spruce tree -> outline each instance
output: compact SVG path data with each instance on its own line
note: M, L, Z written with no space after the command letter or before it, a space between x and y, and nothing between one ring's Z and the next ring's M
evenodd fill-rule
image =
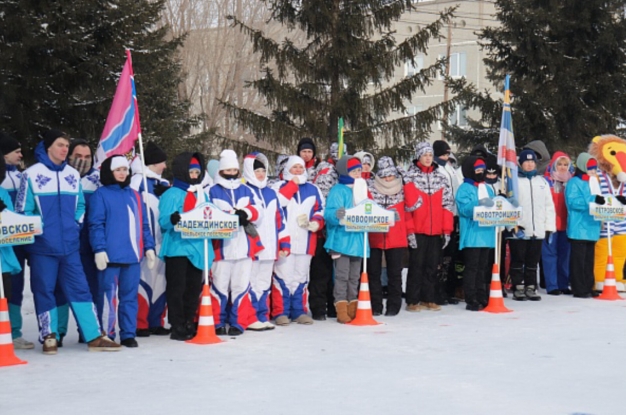
M270 38L261 30L248 26L234 16L229 17L251 40L264 68L258 79L250 80L248 87L256 89L266 100L272 113L260 114L239 106L234 102L222 102L233 116L259 139L272 143L275 147L293 151L297 140L304 136L318 137L320 152L326 152L330 143L337 140L338 120L343 116L345 124L345 142L351 145L351 150L365 148L377 152L387 151L428 136L432 124L440 118L446 107L450 112L464 91L464 83L448 80L453 95L460 94L450 100L413 115L397 117L393 114L403 114L413 97L425 90L445 64L441 61L399 81L394 81L394 73L408 61L412 63L419 53L427 53L429 41L442 38L441 29L453 16L453 9L446 9L430 24L419 28L413 35L402 41L395 39L394 24L407 12L417 13L410 0L264 0L272 14L268 25L280 24L286 33L281 41ZM295 40L303 33L304 41Z
M485 28L480 34L480 38L489 55L485 61L490 79L500 87L506 74L511 74L511 91L514 97L512 105L513 123L518 145L537 139L543 140L551 150L564 149L575 151L585 148L595 135L615 132L626 117L626 54L624 48L626 44L626 22L624 16L625 0L496 0L497 16L502 26ZM455 138L470 147L475 134L497 137L501 107L485 94L475 96L473 104L483 108L483 121L473 124L475 130L463 132L456 130Z
M49 127L60 128L75 137L84 137L96 145L102 131L125 59L125 48L131 48L143 135L145 139L155 139L168 148L183 135L187 135L194 120L189 117L188 103L177 98L177 87L181 79L181 69L176 57L176 49L183 43L181 38L167 39L168 27L158 27L160 12L164 5L164 0L52 0L48 1L28 0L0 0L0 98L0 129L15 134L25 148L33 148L39 140L36 136Z

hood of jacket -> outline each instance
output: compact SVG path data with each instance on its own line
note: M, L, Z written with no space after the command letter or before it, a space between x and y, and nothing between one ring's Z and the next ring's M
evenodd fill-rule
M176 181L182 182L190 185L201 184L205 174L205 169L200 169L200 176L196 179L191 179L189 172L189 166L192 158L195 158L199 161L200 167L205 165L204 157L199 152L183 152L175 157L172 163L172 168L173 176Z
M116 185L116 184L123 188L129 186L130 184L132 173L131 169L129 167L129 173L123 183L118 182L115 178L111 170L111 166L112 160L116 157L125 157L120 155L115 155L105 159L101 165L100 172L100 181L103 186Z
M470 179L475 182L481 182L485 180L478 181L476 176L474 166L475 162L479 159L486 163L483 157L473 156L469 156L464 159L461 167L464 178Z
M266 156L259 152L254 152L245 156L243 163L243 176L246 182L260 189L264 188L267 186L269 167L269 162ZM262 163L266 171L265 177L263 181L259 181L256 177L254 171L254 161L257 160Z
M49 157L45 148L43 140L35 147L35 157L37 161L45 165L49 169L53 171L62 171L66 166L68 162L64 160L60 165L55 164Z
M534 140L524 146L523 149L528 149L532 150L536 153L537 157L537 170L538 174L543 175L550 162L550 154L544 142L540 140Z

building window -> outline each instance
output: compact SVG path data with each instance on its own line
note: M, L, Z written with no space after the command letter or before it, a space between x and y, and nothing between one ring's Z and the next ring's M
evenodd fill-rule
M415 105L411 106L407 106L404 112L405 116L413 116L422 111L422 107L418 105Z
M450 76L453 78L457 78L464 77L467 75L466 71L467 62L467 56L465 52L461 52L457 53L452 53L450 56ZM442 80L445 74L445 67L444 72L439 74L439 79ZM446 55L439 55L439 59L444 59Z
M414 63L409 60L406 61L404 67L404 76L407 77L413 76L424 68L424 55L420 54L414 57Z
M449 124L452 125L459 127L466 127L468 124L466 116L466 108L462 107L458 104L452 114L450 114L449 120Z

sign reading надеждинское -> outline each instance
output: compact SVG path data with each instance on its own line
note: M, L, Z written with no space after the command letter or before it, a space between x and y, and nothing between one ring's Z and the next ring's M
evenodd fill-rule
M41 216L32 216L22 215L6 209L0 213L0 246L8 246L32 244L35 240L35 236L43 234Z
M175 227L175 231L180 232L183 239L228 239L232 238L239 228L239 220L238 216L229 214L223 211L211 203L206 202L201 204L192 210L181 214L181 219Z
M479 226L485 227L506 226L516 226L522 217L522 207L514 207L504 196L497 196L492 199L494 203L493 207L479 206L474 207L473 220L478 222Z
M600 205L593 202L589 204L589 214L597 221L606 221L619 222L626 219L626 206L622 205L613 195L603 195L606 204Z
M395 222L395 213L383 208L371 200L367 199L356 206L346 210L345 217L339 223L345 226L345 230L351 232L367 232L384 233L389 231L389 228L393 226Z

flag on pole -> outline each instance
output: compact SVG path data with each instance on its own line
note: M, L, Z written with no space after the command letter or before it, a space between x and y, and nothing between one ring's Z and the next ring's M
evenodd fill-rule
M130 51L126 50L127 58L121 74L111 108L108 115L103 132L96 151L95 167L98 167L107 158L113 155L124 155L133 150L136 141L141 131L132 63Z
M344 151L344 122L343 117L340 117L338 121L338 160L339 158L340 160L343 155Z
M503 167L506 174L506 183L507 197L513 197L518 199L518 162L516 152L512 121L510 101L510 95L509 82L510 76L506 74L503 109L498 148L498 157L497 164Z

